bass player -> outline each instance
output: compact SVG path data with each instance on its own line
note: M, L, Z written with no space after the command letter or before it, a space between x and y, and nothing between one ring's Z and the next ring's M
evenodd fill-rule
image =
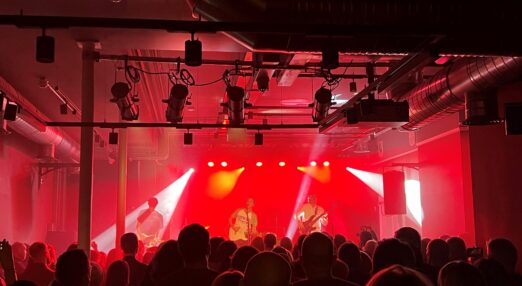
M308 198L308 202L303 205L295 215L295 217L297 220L300 233L307 235L313 232L320 232L324 230L328 223L328 215L322 206L317 205L317 197L314 195L310 195Z

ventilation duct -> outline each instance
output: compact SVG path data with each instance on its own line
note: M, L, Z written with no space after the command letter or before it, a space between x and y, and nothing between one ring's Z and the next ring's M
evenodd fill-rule
M436 74L428 81L418 86L395 100L408 100L410 108L410 119L409 123L402 126L404 129L412 130L420 128L437 119L460 110L464 107L466 94L479 93L487 92L499 86L515 79L522 75L522 59L514 57L483 57L479 58L464 58L445 68Z
M65 137L59 129L46 126L34 118L39 118L43 121L47 121L49 120L28 101L24 98L6 81L0 76L0 90L4 91L12 100L17 102L22 108L23 112L17 116L15 121L8 122L8 127L12 130L32 141L38 144L45 145L54 145L57 156L76 162L80 162L80 152L78 144Z

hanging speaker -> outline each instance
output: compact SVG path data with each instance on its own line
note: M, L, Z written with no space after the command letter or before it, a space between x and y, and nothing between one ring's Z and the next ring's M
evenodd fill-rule
M391 215L406 214L407 212L406 208L405 185L405 176L403 172L395 170L391 170L383 172L383 180L384 202L384 210L386 215Z

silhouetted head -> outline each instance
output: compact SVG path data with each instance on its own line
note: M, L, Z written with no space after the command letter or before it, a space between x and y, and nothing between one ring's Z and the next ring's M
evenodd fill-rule
M383 269L396 264L408 267L413 267L415 264L415 258L411 248L409 245L396 239L386 239L381 241L375 251L373 258L373 272L375 273Z
M338 259L334 262L331 271L333 277L338 278L344 280L348 280L349 272L349 266L344 262Z
M346 238L343 235L337 234L334 237L334 247L336 251L337 251L342 244L346 242Z
M105 285L108 286L125 286L129 285L129 272L130 272L128 264L124 261L122 260L118 260L111 264L108 268L106 276L106 281Z
M112 249L108 252L106 262L106 266L109 266L114 262L123 258L123 252L121 249L117 249L115 248L113 249Z
M217 253L217 250L219 246L225 239L222 237L213 237L211 238L210 239L210 255L209 259L210 261L214 261Z
M227 240L229 241L223 241L218 248L217 251L214 262L218 263L217 264L216 269L218 272L222 272L227 270L230 268L231 258L233 254L237 249L237 245L232 241Z
M32 261L36 263L41 263L46 264L49 256L48 249L45 243L39 242L34 242L29 248L29 256L31 260Z
M182 229L179 235L178 246L185 263L201 262L207 259L210 250L209 239L209 234L207 230L202 226L198 224L191 224Z
M27 248L25 244L18 242L16 242L12 244L12 249L13 257L15 261L25 261L27 258Z
M264 251L264 243L263 238L260 237L256 237L252 240L251 245L259 251Z
M373 239L371 232L364 230L359 233L359 240L360 238L359 247L362 248L366 243L366 242Z
M251 246L242 246L235 251L232 257L231 264L232 269L244 272L247 264L249 260L259 252L257 249Z
M288 237L283 237L280 242L280 246L281 246L288 250L288 251L292 251L293 244L292 243L291 239Z
M338 255L337 257L344 262L351 268L355 268L359 267L361 260L360 251L358 247L354 244L350 242L349 242L342 244L338 251Z
M290 284L291 274L291 268L284 258L277 254L272 252L264 252L257 254L248 262L242 282L242 286L287 286Z
M321 233L313 233L305 237L302 248L302 256L303 268L308 278L313 278L329 276L331 275L331 270L332 266L335 261L333 242L329 237Z
M413 228L409 227L403 227L401 228L395 232L395 238L399 240L408 244L412 249L415 256L416 262L417 265L422 264L423 261L421 251L421 237L418 231Z
M488 258L492 258L492 259L496 260L502 264L507 272L511 274L515 272L518 256L517 254L517 250L515 246L510 240L502 238L497 238L489 241L487 249Z
M377 241L372 239L373 240L368 240L363 247L363 251L369 255L371 257L372 257L378 245L378 243Z
M62 286L85 286L89 285L90 277L90 265L87 256L83 250L78 249L64 252L58 259L56 267L55 278L58 283Z
M372 271L372 260L370 256L366 253L365 252L361 252L361 260L360 267L356 270L361 274L369 277Z
M157 198L153 197L148 200L148 204L149 208L154 209L157 207L158 203L159 203Z
M241 272L237 271L225 271L215 278L215 279L212 284L212 286L239 286L242 278L243 278L243 274Z
M177 241L170 240L163 243L158 250L154 256L152 260L150 265L151 269L151 277L153 281L157 284L165 277L183 268L183 259L179 251Z
M427 263L439 270L441 268L449 261L449 249L448 245L444 240L440 239L435 239L430 241L427 248Z
M303 234L299 236L297 240L297 245L294 246L293 252L293 256L295 259L299 259L301 257L301 253L302 245L303 242L306 237L307 236Z
M121 248L123 251L125 256L135 256L138 251L138 239L136 234L132 233L126 233L121 236L120 242Z
M458 237L452 237L447 240L449 251L449 261L456 261L454 260L466 261L467 257L466 252L466 245L463 239L462 239Z
M267 250L268 251L273 249L277 242L277 240L275 234L271 233L267 233L264 237L263 241L265 250Z
M492 259L487 258L485 259L481 259L475 263L475 267L477 267L485 280L486 284L490 286L499 285L509 285L510 280L508 274L501 263L497 261Z
M485 282L479 270L473 266L465 262L461 261L455 261L447 264L440 270L438 278L438 286L486 286Z
M387 268L383 269L375 274L371 280L365 285L370 286L430 286L434 285L425 276L418 272L412 269L402 266L398 265L394 265Z
M290 252L284 248L280 246L278 246L274 248L273 247L272 252L279 254L290 264L291 264L293 260L292 256Z

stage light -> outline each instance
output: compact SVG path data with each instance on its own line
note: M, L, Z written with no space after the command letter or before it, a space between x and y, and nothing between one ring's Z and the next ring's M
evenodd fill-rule
M317 166L317 162L315 161L311 161L310 164L310 166L314 167Z
M257 86L259 91L264 92L268 90L269 88L269 83L270 79L268 73L265 69L261 69L258 74L257 78L256 79Z
M258 167L260 167L264 164L261 162L256 162L256 166Z
M215 163L210 161L210 162L207 163L208 167L214 167L215 165Z
M327 46L329 47L325 47L322 51L322 67L325 69L335 69L339 67L339 51L336 47L332 46Z
M118 133L114 132L114 129L113 131L109 133L109 144L114 145L118 144Z
M263 134L261 133L257 133L255 134L254 143L256 145L263 145Z
M330 162L328 161L324 161L323 164L324 167L329 167L330 166Z
M36 58L37 62L44 63L52 63L54 62L55 52L55 42L53 37L45 35L45 29L42 30L42 35L37 37L36 46Z
M185 64L188 66L200 66L202 63L202 45L201 41L197 40L194 39L194 34L191 34L191 39L186 41L185 44Z
M221 162L221 164L222 167L227 167L228 165L229 164L225 161Z
M283 167L287 164L283 161L281 161L280 163L279 161L279 166L282 167Z
M173 123L177 123L182 121L183 117L183 112L189 93L188 87L182 84L174 84L170 91L170 95L168 99L163 100L164 103L167 103L166 120Z
M122 82L117 82L112 86L111 91L113 97L110 101L117 104L120 111L121 117L124 120L130 121L137 120L139 116L139 107L134 103L139 100L130 94L131 89L128 83Z
M222 199L229 195L235 187L240 176L245 169L244 167L232 170L222 170L211 174L208 179L208 184L206 189L206 193L212 198L217 199Z
M11 102L7 101L4 112L3 117L6 120L11 121L15 121L18 113L19 113L19 106L15 102Z
M228 86L227 89L227 94L228 100L227 105L228 109L228 117L231 124L242 124L244 121L244 114L245 96L245 92L243 88L235 86Z
M316 91L315 96L315 100L313 104L313 108L312 117L314 122L318 122L324 119L328 114L329 109L332 104L332 95L331 90L330 90L326 88L322 87Z

